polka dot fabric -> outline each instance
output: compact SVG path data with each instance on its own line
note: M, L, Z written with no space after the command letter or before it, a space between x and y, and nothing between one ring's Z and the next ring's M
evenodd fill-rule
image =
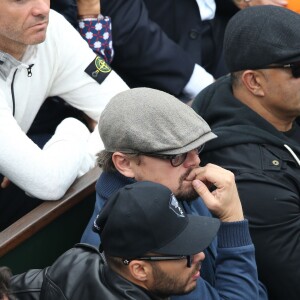
M83 19L79 20L79 31L81 35L88 43L91 49L96 53L102 57L107 63L111 63L114 53L112 44L112 40L111 19L107 16L102 16L101 14L96 18L91 18Z

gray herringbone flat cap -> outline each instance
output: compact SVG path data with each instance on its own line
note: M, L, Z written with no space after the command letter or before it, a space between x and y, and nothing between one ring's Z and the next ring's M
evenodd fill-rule
M169 94L158 90L147 88L136 88L119 93L111 99L102 113L99 122L99 131L106 150L110 152L120 151L126 153L146 153L169 154L180 154L197 148L208 141L216 137L206 122L188 106Z
M240 11L233 16L227 25L224 38L224 53L226 64L231 72L249 69L258 69L274 63L286 63L300 61L300 15L288 9L281 7L268 5L256 6L247 8Z

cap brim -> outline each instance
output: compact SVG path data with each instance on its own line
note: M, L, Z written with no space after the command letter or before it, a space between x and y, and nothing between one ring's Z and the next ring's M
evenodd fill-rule
M220 226L220 222L218 219L209 217L188 215L189 221L188 225L185 228L176 238L171 241L165 246L158 249L154 249L152 250L160 254L177 255L190 255L195 254L201 252L208 247L216 235Z
M155 153L159 154L174 155L185 153L197 148L198 148L202 145L211 140L217 138L217 135L212 132L208 132L208 133L202 135L197 139L188 144L189 145L182 146L176 149L162 151L158 151Z

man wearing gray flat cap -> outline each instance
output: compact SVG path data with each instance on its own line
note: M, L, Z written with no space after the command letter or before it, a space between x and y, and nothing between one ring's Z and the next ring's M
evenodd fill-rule
M202 155L203 162L213 162L231 170L235 176L245 215L249 221L251 235L256 248L256 255L259 277L268 289L270 299L275 300L287 299L292 300L300 300L300 125L300 15L285 8L272 6L245 8L235 15L228 24L224 38L225 60L232 74L219 80L197 96L193 107L210 125L219 138L208 144Z
M145 180L163 184L171 190L183 206L185 213L206 216L212 216L207 207L222 221L221 228L217 237L204 252L206 258L203 262L201 270L201 276L212 288L208 294L202 283L198 284L195 290L188 295L180 296L172 296L172 299L223 299L267 299L265 292L258 282L253 276L255 272L255 262L253 256L244 266L247 272L242 272L239 265L237 269L231 264L230 268L225 267L226 258L221 255L222 251L226 249L239 260L243 260L248 256L251 245L248 234L247 222L244 218L236 188L233 174L223 168L210 164L199 168L200 160L199 155L205 144L216 137L206 122L188 106L182 103L172 96L164 92L148 88L136 88L120 94L113 98L101 116L99 126L100 135L106 149L98 154L98 162L104 171L96 184L97 196L94 213L82 238L82 242L99 246L100 241L98 235L91 230L97 215L111 194L128 183ZM219 284L217 275L220 270L229 273L228 281L233 280L234 284L227 286L228 290L218 290ZM247 286L252 281L252 287ZM119 240L116 235L113 239Z

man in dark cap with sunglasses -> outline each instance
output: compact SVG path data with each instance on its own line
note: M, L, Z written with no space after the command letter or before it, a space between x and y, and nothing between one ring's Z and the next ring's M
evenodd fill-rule
M250 235L246 233L243 247L228 248L229 243L225 240L226 231L218 219L202 216L187 215L184 208L171 191L163 185L147 181L140 181L122 188L112 195L106 205L98 216L95 225L101 237L101 243L100 252L94 247L84 244L79 244L64 254L50 267L43 270L32 270L26 273L15 276L12 280L12 290L19 300L32 299L45 299L49 300L65 299L80 300L84 299L133 300L159 300L166 299L172 295L179 295L189 293L199 284L202 294L193 299L203 300L220 299L257 299L256 291L257 277L253 246L250 239ZM216 236L219 229L218 235L221 239L216 266L218 273L216 284L218 291L203 280L201 266L205 258L204 251ZM227 203L230 208L230 202L237 204L232 215L238 215L242 214L237 191L234 185Z
M243 217L239 199L233 197L235 188L235 182L231 172L217 166L209 164L204 167L199 167L200 161L199 154L205 143L216 137L206 122L189 107L171 95L164 92L148 88L136 88L120 94L113 98L101 116L99 126L100 135L106 148L98 156L98 163L104 170L96 185L97 195L94 213L81 241L98 247L100 243L99 235L91 230L97 215L111 194L127 184L144 180L156 182L167 186L182 203L185 213L206 216L212 216L199 195L203 198L206 204L222 222L221 230L224 234L224 239L218 237L219 242L226 239L227 246L238 252L245 244L244 236L247 225ZM206 258L202 265L201 276L214 287L216 284L216 274L218 270L215 265L219 249L217 239L205 251ZM171 297L178 299L199 299L203 293L199 284L195 290L190 295ZM256 284L256 294L254 300L261 291L262 299L266 299L264 291ZM227 296L231 299L247 299L236 293L235 297ZM216 296L220 297L219 293L215 290ZM118 240L118 235L113 238ZM243 250L238 255L242 255Z
M300 15L287 9L273 6L261 6L242 10L233 17L227 27L224 41L225 59L232 74L219 80L197 96L193 107L210 125L218 137L207 145L201 157L203 162L214 162L234 172L245 215L250 222L250 230L256 249L256 256L260 279L266 284L271 300L299 300L300 294L300 131L300 105Z

